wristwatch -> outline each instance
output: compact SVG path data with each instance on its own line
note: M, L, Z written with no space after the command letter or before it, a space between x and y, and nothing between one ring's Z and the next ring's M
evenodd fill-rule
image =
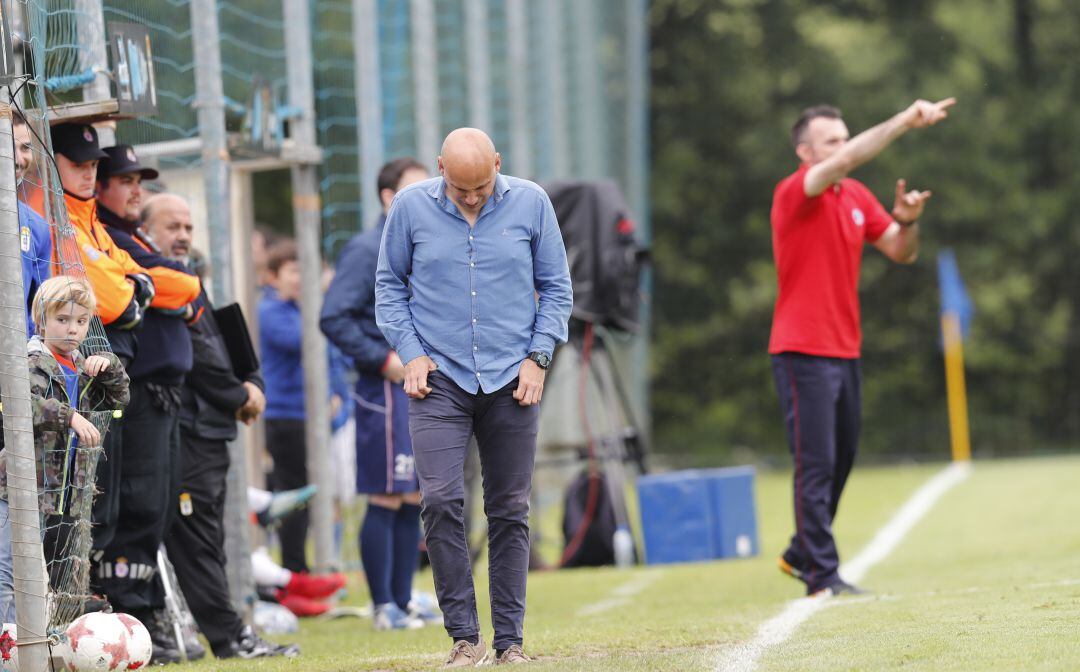
M528 359L533 361L539 368L546 370L550 367L551 361L551 357L544 353L540 352L530 352L527 356Z

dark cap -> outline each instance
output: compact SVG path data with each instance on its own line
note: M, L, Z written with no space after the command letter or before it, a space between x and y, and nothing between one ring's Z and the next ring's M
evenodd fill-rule
M82 163L97 159L102 159L108 156L98 145L98 135L93 126L87 124L70 123L51 126L51 139L54 152L63 155L74 163Z
M99 163L97 177L98 181L103 181L112 176L128 174L139 173L144 180L155 180L159 175L157 170L141 165L132 146L124 144L120 144L103 150L107 156Z

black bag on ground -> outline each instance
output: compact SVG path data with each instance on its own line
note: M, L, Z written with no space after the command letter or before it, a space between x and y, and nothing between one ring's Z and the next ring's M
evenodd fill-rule
M603 473L598 473L593 495L596 499L591 520L585 521L590 495L590 477L587 469L577 476L567 488L564 502L563 531L565 545L569 545L583 525L587 525L587 529L578 548L561 566L566 567L615 565L613 538L616 528L616 519L614 510Z

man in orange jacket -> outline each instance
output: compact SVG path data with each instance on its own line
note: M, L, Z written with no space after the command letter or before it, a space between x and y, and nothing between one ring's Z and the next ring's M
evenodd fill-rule
M199 282L193 277L183 282L162 282L163 292L157 293L150 271L136 262L127 251L115 243L100 220L96 195L98 161L109 156L98 145L97 133L91 125L63 124L51 128L53 149L80 260L98 299L98 313L109 342L90 345L99 348L110 347L129 370L139 354L137 330L141 327L147 310L182 311L199 295ZM149 503L154 522L147 525L163 534L168 504L169 476L166 470L163 483L153 491L133 494L122 501L120 482L131 480L123 472L133 470L132 460L156 460L158 451L169 455L169 442L128 441L128 451L124 450L124 437L132 433L125 426L139 417L137 404L130 404L123 420L114 420L104 442L105 456L99 463L98 486L102 492L94 501L93 558L98 575L106 549L114 545L123 508L130 514L138 513L130 509L131 501ZM157 544L152 542L153 547L123 563L109 564L109 573L122 578L140 576L154 578ZM121 589L117 606L121 610L135 610L149 600L136 598L129 600ZM140 587L145 588L151 581L145 580ZM149 403L148 394L141 395Z

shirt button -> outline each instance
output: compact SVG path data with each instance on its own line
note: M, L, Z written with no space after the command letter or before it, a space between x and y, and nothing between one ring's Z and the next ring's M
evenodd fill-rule
M476 291L473 291L471 292L472 296L476 296Z
M477 319L475 318L473 318L472 321L474 324L477 323Z
M474 262L470 262L470 267L475 267L475 263Z
M478 370L476 373L476 374L478 378L482 375L481 374Z
M478 346L474 346L474 351L478 351Z
M471 241L475 239L474 238L471 234L469 237L470 242Z

